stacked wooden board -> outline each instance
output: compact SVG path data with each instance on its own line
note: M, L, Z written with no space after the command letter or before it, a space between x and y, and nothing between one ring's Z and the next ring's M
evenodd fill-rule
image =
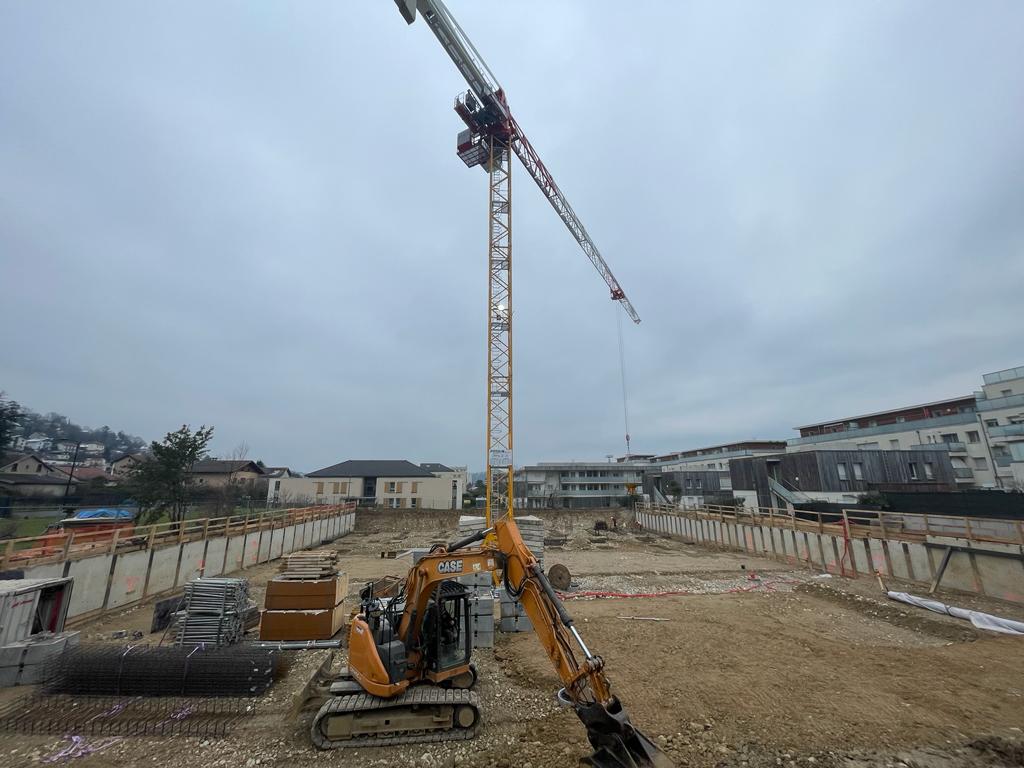
M285 580L297 580L329 578L338 573L338 553L333 550L317 550L313 551L302 551L288 554L280 566L280 574L277 578Z
M323 640L332 638L345 624L345 613L343 602L348 592L348 576L344 573L339 573L337 552L332 550L294 552L286 558L277 577L267 583L265 605L260 624L260 640Z

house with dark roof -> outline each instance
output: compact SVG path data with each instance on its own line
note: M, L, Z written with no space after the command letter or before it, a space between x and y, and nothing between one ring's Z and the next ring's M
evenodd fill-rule
M120 476L128 474L140 464L148 458L147 454L141 453L124 454L112 460L110 466L110 474Z
M65 481L68 476L54 465L34 453L20 454L14 453L5 456L0 464L0 473L30 475L38 477L46 476L57 477Z
M224 487L230 484L253 484L265 478L266 474L264 469L254 461L242 460L203 459L194 463L189 474L191 478L197 485L207 488L215 488Z
M431 463L417 465L407 460L347 460L308 473L304 476L273 478L268 489L268 501L272 504L282 505L305 504L333 504L356 499L363 504L398 509L459 509L465 483L451 478L455 471L443 464Z

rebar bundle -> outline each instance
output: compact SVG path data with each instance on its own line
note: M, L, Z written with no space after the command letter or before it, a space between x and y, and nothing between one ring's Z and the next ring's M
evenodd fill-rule
M185 609L176 613L175 644L181 646L191 646L209 644L217 646L230 645L239 642L243 637L245 629L245 615L249 605L248 581L244 579L226 578L204 578L191 581L186 585L182 602Z
M98 696L143 696L252 697L264 693L274 681L280 666L280 656L273 650L242 645L229 648L203 647L175 647L142 645L125 647L94 645L71 650L56 659L47 677L44 689L47 693Z

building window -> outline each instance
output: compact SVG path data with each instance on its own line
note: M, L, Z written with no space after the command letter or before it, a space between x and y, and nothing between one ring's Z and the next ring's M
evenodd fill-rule
M393 481L387 483L386 488L386 492L391 493L395 493L397 488L397 483Z
M276 492L280 491L281 480L275 480L274 485L274 491Z
M399 502L402 501L398 498L390 498L386 500L386 505L390 508L395 509L399 508Z
M845 481L848 479L847 472L846 464L841 462L837 464L838 477L840 481Z
M932 462L924 462L925 475L926 479L934 479L934 466Z
M1012 395L1012 390L1010 389L1005 389L1001 390L1001 396L1004 397L1008 397Z
M858 462L853 463L854 479L857 480L863 480L863 463Z
M968 441L971 443L980 443L980 438L978 431L968 431L967 434Z
M915 480L919 479L918 476L918 470L916 462L910 462L909 465L910 476L911 480Z
M976 469L983 470L988 470L987 459L983 457L975 457L973 460Z
M411 483L411 492L414 494L418 492L419 483L418 481L414 481L412 482Z
M339 483L337 482L332 482L332 493L335 495L339 494Z
M349 491L349 481L344 482L340 483L341 487L341 494L348 495Z
M414 497L410 499L410 507L413 508L418 508L419 506L419 499Z
M895 450L899 450L900 446L899 440L897 439L891 439L890 442L890 449Z
M959 442L958 435L955 433L947 433L941 435L942 441L945 443L954 443Z
M984 424L988 427L994 427L998 426L998 419L986 419Z
M322 495L324 490L324 482L316 482L316 487L315 491L316 495Z
M702 480L698 478L694 480L694 489L699 490L702 488Z
M692 480L690 479L686 479L685 484L686 489L692 489Z

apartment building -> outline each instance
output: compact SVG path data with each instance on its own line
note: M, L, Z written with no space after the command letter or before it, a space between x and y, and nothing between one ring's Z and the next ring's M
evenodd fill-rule
M642 493L644 471L649 465L645 462L554 462L529 466L517 471L515 480L516 506L535 509L546 508L558 508L579 509L617 507L627 504L631 492Z
M948 452L925 449L912 450L888 450L866 449L838 450L812 450L736 459L730 467L732 493L749 507L793 508L797 505L816 502L855 504L862 495L888 491L917 491L948 492L957 490L955 471Z
M464 474L443 464L431 463L419 466L404 460L347 460L301 476L271 479L268 490L268 502L275 505L308 503L321 504L333 504L351 500L392 508L459 509L465 488Z
M970 395L796 427L801 436L788 441L788 452L828 450L920 450L940 452L947 455L958 487L999 489L1024 488L1024 366L983 375L982 389Z

